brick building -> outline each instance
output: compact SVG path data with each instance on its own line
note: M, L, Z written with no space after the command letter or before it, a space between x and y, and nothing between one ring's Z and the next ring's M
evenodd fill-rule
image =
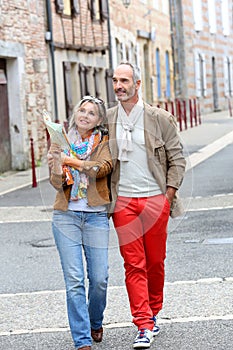
M48 72L48 53L44 38L45 16L44 1L38 1L34 0L26 1L20 0L14 1L10 0L8 1L0 1L0 113L0 125L1 131L0 150L1 156L0 167L0 171L5 171L11 169L24 169L28 167L30 160L30 154L29 149L31 136L35 139L38 158L44 148L44 132L40 116L40 110L44 108L49 108L50 104L50 86Z
M171 18L173 39L175 88L175 96L182 99L197 98L203 113L220 110L228 109L228 103L232 103L233 91L233 67L232 63L233 51L233 35L232 26L233 22L232 13L233 9L231 0L186 0L180 1L174 0L170 0L171 8Z
M30 164L30 138L34 139L35 160L40 161L47 152L47 142L45 129L42 119L42 112L44 108L52 114L53 120L63 123L70 115L73 107L84 94L92 94L107 100L113 97L108 95L111 91L109 81L108 34L108 4L106 0L92 1L64 0L14 0L4 1L0 0L0 124L2 135L0 142L0 172L6 171L10 169L26 169Z

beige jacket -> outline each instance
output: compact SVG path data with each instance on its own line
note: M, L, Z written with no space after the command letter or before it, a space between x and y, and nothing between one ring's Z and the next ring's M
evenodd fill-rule
M182 147L177 130L177 127L175 119L170 113L162 109L154 107L144 103L144 132L147 156L147 164L152 174L160 187L161 190L165 195L167 186L171 186L178 190L182 182L185 171L186 162L182 151ZM108 118L109 128L110 148L113 161L113 171L111 179L111 185L112 205L110 210L113 211L116 199L117 199L119 177L120 171L120 163L118 159L118 149L116 137L116 123L118 112L118 105L108 110L107 114ZM171 217L175 217L181 215L183 212L183 207L177 193L171 205Z
M105 135L100 143L94 151L91 156L89 161L84 161L84 167L82 171L86 173L89 177L89 183L87 191L87 196L88 204L91 206L105 205L110 203L110 193L108 185L108 176L112 170L112 162L109 147L108 140L108 136ZM54 209L63 211L67 211L68 207L68 203L70 198L71 188L72 185L67 185L65 180L64 175L60 175L51 173L50 181L53 186L57 191L57 193L54 205Z

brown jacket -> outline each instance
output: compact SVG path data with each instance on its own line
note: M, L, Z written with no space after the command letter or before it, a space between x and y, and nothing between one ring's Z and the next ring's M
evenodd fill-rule
M147 156L147 164L152 174L160 187L161 191L165 194L167 186L171 186L178 190L182 182L185 171L186 162L182 151L182 147L177 130L175 118L168 112L160 108L152 107L144 102L144 132ZM114 208L114 204L117 197L120 168L120 163L118 159L118 149L116 137L116 123L118 112L118 106L115 106L107 111L109 128L110 146L113 162L113 172L111 178L111 187L112 202L111 212ZM176 195L171 206L171 211L170 216L175 217L181 215L183 212L182 204L176 193Z
M101 142L97 147L92 154L89 161L84 161L84 167L82 171L86 173L89 177L89 184L87 190L87 198L89 206L95 206L109 204L110 200L110 192L108 186L108 176L112 170L112 162L110 153L108 140L108 136L104 135ZM64 175L60 175L51 173L50 181L53 186L57 191L57 193L54 205L55 210L67 211L68 207L68 203L70 198L71 188L72 185L67 185L65 181Z

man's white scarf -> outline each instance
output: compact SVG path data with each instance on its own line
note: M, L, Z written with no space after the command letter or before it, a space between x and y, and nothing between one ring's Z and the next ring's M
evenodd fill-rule
M119 143L119 152L118 159L121 161L128 161L128 152L129 152L133 151L132 136L132 132L139 117L143 112L144 106L143 108L143 103L142 99L138 99L140 100L136 103L128 116L127 115L121 104L119 102L118 115L118 119L122 125L123 131L120 142Z

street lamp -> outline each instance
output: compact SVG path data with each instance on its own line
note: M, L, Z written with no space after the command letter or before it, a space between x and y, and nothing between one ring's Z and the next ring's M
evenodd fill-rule
M126 9L127 7L128 9L129 4L130 6L131 0L122 0L122 2Z

